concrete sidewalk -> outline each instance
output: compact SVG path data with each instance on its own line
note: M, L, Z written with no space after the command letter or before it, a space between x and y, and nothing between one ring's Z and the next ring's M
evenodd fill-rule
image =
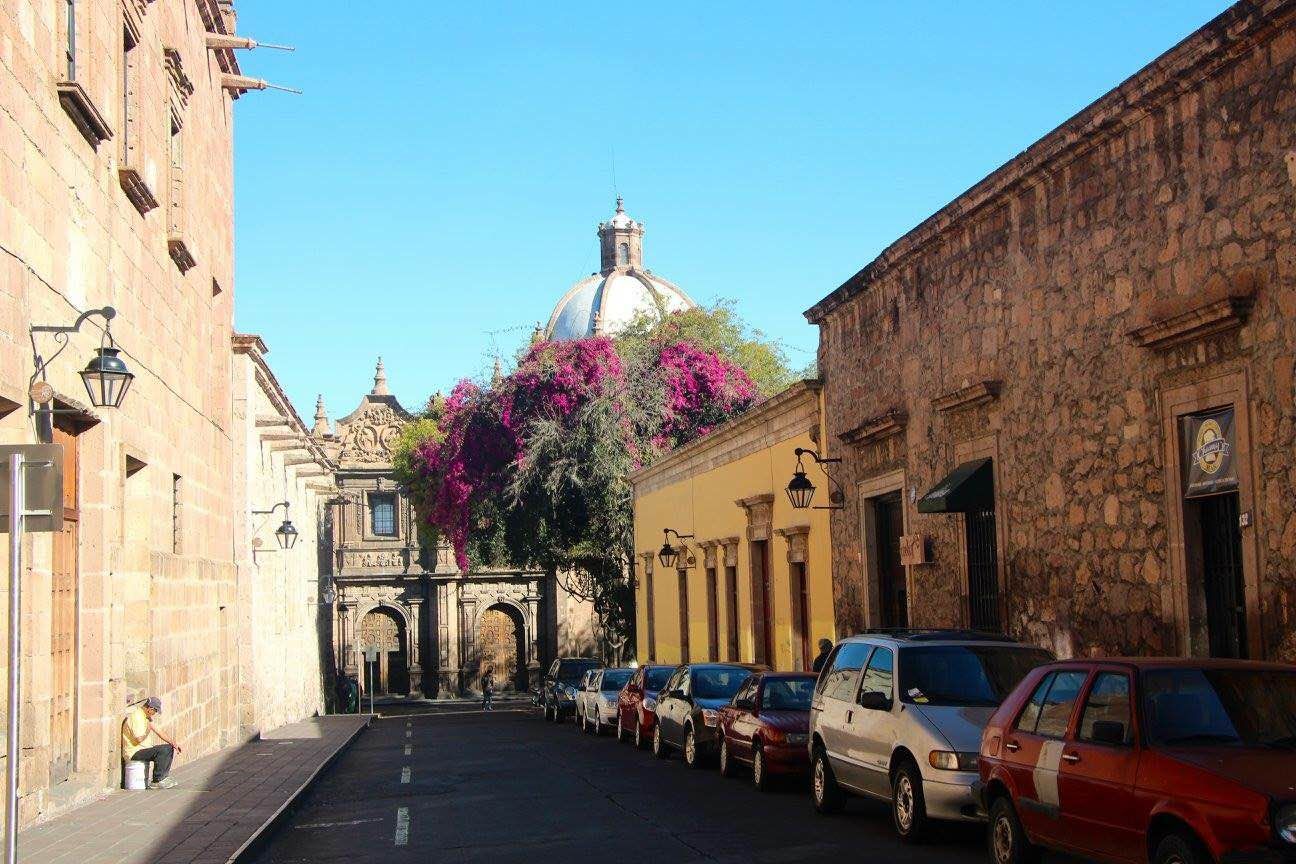
M369 715L333 715L313 718L268 732L260 739L185 764L182 756L172 775L180 785L172 790L116 791L92 803L19 834L18 857L23 864L143 864L150 861L177 864L224 864L237 861L256 844L315 778L369 724Z

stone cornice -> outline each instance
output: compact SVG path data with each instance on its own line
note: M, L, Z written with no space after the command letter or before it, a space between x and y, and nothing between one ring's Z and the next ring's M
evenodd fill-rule
M1253 304L1253 298L1248 295L1227 297L1183 312L1158 319L1128 331L1127 335L1136 346L1154 349L1163 349L1209 335L1242 327Z
M1288 30L1296 0L1260 0L1256 2L1235 4L1026 149L890 245L879 256L803 314L811 324L821 324L828 315L964 219L986 207L999 202L1006 193L1044 173L1057 171L1084 153L1123 132L1155 108L1195 88L1265 38Z
M283 420L294 440L300 442L300 449L310 454L308 461L318 465L324 473L332 475L337 467L317 442L310 435L309 429L303 422L263 356L270 351L260 335L234 333L231 340L233 354L247 356L253 364L256 382ZM260 434L262 438L279 436L284 433L274 431L277 427L263 424L264 418L255 418L256 428L268 430Z
M901 410L892 410L880 415L866 420L862 423L842 433L838 437L845 444L856 447L865 445L903 432L907 422L907 415Z
M943 395L932 400L932 407L943 413L969 408L988 403L996 399L998 395L999 384L997 381L985 380L959 389Z
M804 379L714 429L709 433L666 454L652 465L631 474L629 480L638 495L710 468L729 463L805 432L799 412L805 414L817 423L819 414L818 401L823 382L816 379ZM734 438L748 432L754 432L762 425L768 426L766 436L746 446L734 446Z

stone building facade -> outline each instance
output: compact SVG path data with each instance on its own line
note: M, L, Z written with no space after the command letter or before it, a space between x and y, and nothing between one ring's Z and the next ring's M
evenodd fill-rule
M413 418L388 390L385 372L379 359L371 392L332 429L321 399L312 434L336 462L336 493L322 527L321 543L336 590L331 659L339 673L384 696L449 697L478 691L482 672L489 667L499 687L524 691L537 684L542 667L557 655L592 655L597 647L597 628L592 606L569 595L555 576L523 570L459 570L448 547L421 543L416 515L408 496L393 479L393 449L403 429ZM376 659L368 662L363 652L368 645L378 648Z
M636 658L641 662L735 661L763 663L775 668L809 670L821 638L835 639L828 510L794 508L784 490L797 464L796 448L818 450L823 457L819 381L798 383L633 474L636 569ZM667 528L687 537L669 539L680 555L668 570L658 557ZM816 485L829 487L822 473L810 465ZM822 488L814 504L827 503L830 489Z
M960 625L1002 629L1070 655L1097 653L1231 654L1296 660L1296 476L1293 369L1296 358L1296 87L1296 4L1286 0L1238 3L937 212L805 313L819 327L828 437L838 446L848 505L832 519L838 628L847 632L868 625ZM906 604L890 611L877 573L878 503L896 494L903 502Z
M237 455L233 479L239 500L235 518L235 559L239 575L237 597L239 731L243 738L325 711L332 679L330 584L316 543L320 522L335 494L334 464L287 398L266 359L268 348L258 335L234 335L233 393L233 429ZM286 548L277 535L287 523L296 531L296 541Z
M231 0L77 0L76 4L17 0L0 4L4 50L0 70L0 443L62 443L67 470L62 533L29 535L24 548L20 815L23 825L60 811L119 783L118 727L127 706L151 692L164 700L166 727L185 745L185 758L201 756L239 739L241 731L238 682L240 574L235 523L242 499L232 480L239 462L232 394L233 201L232 130L236 91L226 90L224 75L239 71L232 51L208 49L205 34L234 31ZM89 409L77 372L101 344L103 318L89 318L61 352L57 338L28 332L32 325L70 325L83 311L115 306L112 334L135 379L120 409ZM58 413L49 429L30 411L29 386L39 378L33 348L49 365L44 376Z

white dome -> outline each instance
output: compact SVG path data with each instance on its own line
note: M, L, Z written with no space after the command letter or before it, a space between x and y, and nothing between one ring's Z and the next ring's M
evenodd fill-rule
M616 335L640 314L663 316L697 307L695 303L676 285L646 270L642 264L642 247L643 225L625 214L622 199L617 197L615 216L599 225L601 271L577 282L558 302L544 331L546 340L568 340L585 338L596 335Z
M547 340L567 340L584 338L596 335L613 335L623 329L641 313L660 317L675 312L695 308L696 304L677 286L653 274L634 271L615 270L607 274L594 274L576 283L558 303L544 332Z

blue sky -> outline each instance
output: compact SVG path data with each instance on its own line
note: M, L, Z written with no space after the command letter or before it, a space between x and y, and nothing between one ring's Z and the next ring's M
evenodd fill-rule
M239 30L255 39L298 46L292 55L260 50L240 55L245 73L306 90L302 97L270 91L248 93L236 105L236 326L266 338L273 367L299 410L308 418L321 391L334 418L351 410L370 386L375 356L383 355L392 389L410 409L462 377L484 375L496 350L510 357L572 282L598 268L595 225L613 211L613 176L630 214L646 224L645 263L704 303L731 298L749 323L783 342L794 367L812 361L818 333L800 314L918 222L1224 9L1218 0L926 3L354 3L295 0L239 0Z

